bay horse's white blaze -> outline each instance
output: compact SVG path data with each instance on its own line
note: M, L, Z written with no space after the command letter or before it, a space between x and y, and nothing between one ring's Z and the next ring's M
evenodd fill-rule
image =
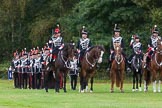
M105 51L101 51L100 58L99 56L98 63L102 63L102 59L104 52Z

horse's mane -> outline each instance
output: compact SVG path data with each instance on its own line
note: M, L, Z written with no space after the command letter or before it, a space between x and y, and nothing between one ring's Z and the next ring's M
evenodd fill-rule
M86 51L90 51L94 48L98 48L97 47L103 51L105 51L104 47L99 45L96 45L91 47Z

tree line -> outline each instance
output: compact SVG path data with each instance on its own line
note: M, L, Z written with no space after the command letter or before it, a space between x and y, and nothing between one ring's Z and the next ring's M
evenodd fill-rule
M159 0L1 0L0 3L0 49L1 47L0 56L0 61L9 60L12 58L12 53L17 49L21 49L26 47L27 49L38 46L42 47L48 40L51 35L51 30L55 27L58 22L61 26L62 33L65 41L70 41L71 39L76 42L80 36L79 33L82 26L85 25L89 32L89 36L91 39L93 44L100 44L104 45L107 49L110 43L110 40L113 34L113 28L115 23L119 24L121 30L121 34L125 40L126 45L126 49L130 49L128 45L132 34L138 34L142 42L145 46L144 45L145 50L146 48L147 41L151 34L150 29L157 23L159 30L162 30L162 2ZM130 50L126 50L128 54Z

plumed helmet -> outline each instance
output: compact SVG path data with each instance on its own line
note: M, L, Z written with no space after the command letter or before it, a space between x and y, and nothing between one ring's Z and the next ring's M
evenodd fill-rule
M152 33L156 33L159 34L159 29L158 31L157 25L154 25L153 30L152 28Z
M54 31L54 35L55 34L61 33L59 24L57 24L57 26Z
M120 32L120 28L119 28L118 24L115 24L114 28L114 32Z
M135 39L140 39L139 35L135 34L137 35L133 35L135 36Z
M88 31L86 29L84 25L81 30L81 34L85 34L88 35Z

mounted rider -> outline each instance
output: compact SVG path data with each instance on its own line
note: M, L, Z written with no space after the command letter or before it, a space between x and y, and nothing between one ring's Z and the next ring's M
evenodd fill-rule
M148 66L150 62L151 58L153 55L157 47L157 41L162 38L159 36L159 31L157 27L157 25L155 25L151 32L152 32L152 34L150 38L148 43L148 47L146 55L147 55L146 60L143 61L146 61L146 65L145 63L144 68L148 67Z
M82 36L79 40L76 47L77 49L77 51L79 55L79 66L81 66L81 63L80 62L82 61L84 54L86 51L87 49L88 51L88 48L92 46L91 40L88 38L88 33L86 29L85 30L85 26L83 26L81 32L81 36Z
M130 48L132 49L132 53L128 60L128 63L131 64L132 60L132 59L136 54L140 54L138 55L142 58L140 59L143 59L143 55L142 50L143 52L142 43L141 44L140 39L138 35L136 35L138 34L134 35L133 34L132 39L130 43Z
M116 23L114 29L114 34L111 40L110 51L109 63L109 67L108 70L110 70L113 59L114 61L115 56L114 49L114 45L115 43L119 43L122 49L122 55L123 55L125 59L126 67L127 71L131 70L127 67L128 65L126 55L124 52L124 47L125 49L124 42L124 41L120 34L120 29L118 25Z
M64 44L63 37L62 39L60 28L58 24L54 31L54 33L50 39L49 42L50 53L51 53L50 57L51 61L55 61L56 57L57 58L58 53L62 48L63 50Z

